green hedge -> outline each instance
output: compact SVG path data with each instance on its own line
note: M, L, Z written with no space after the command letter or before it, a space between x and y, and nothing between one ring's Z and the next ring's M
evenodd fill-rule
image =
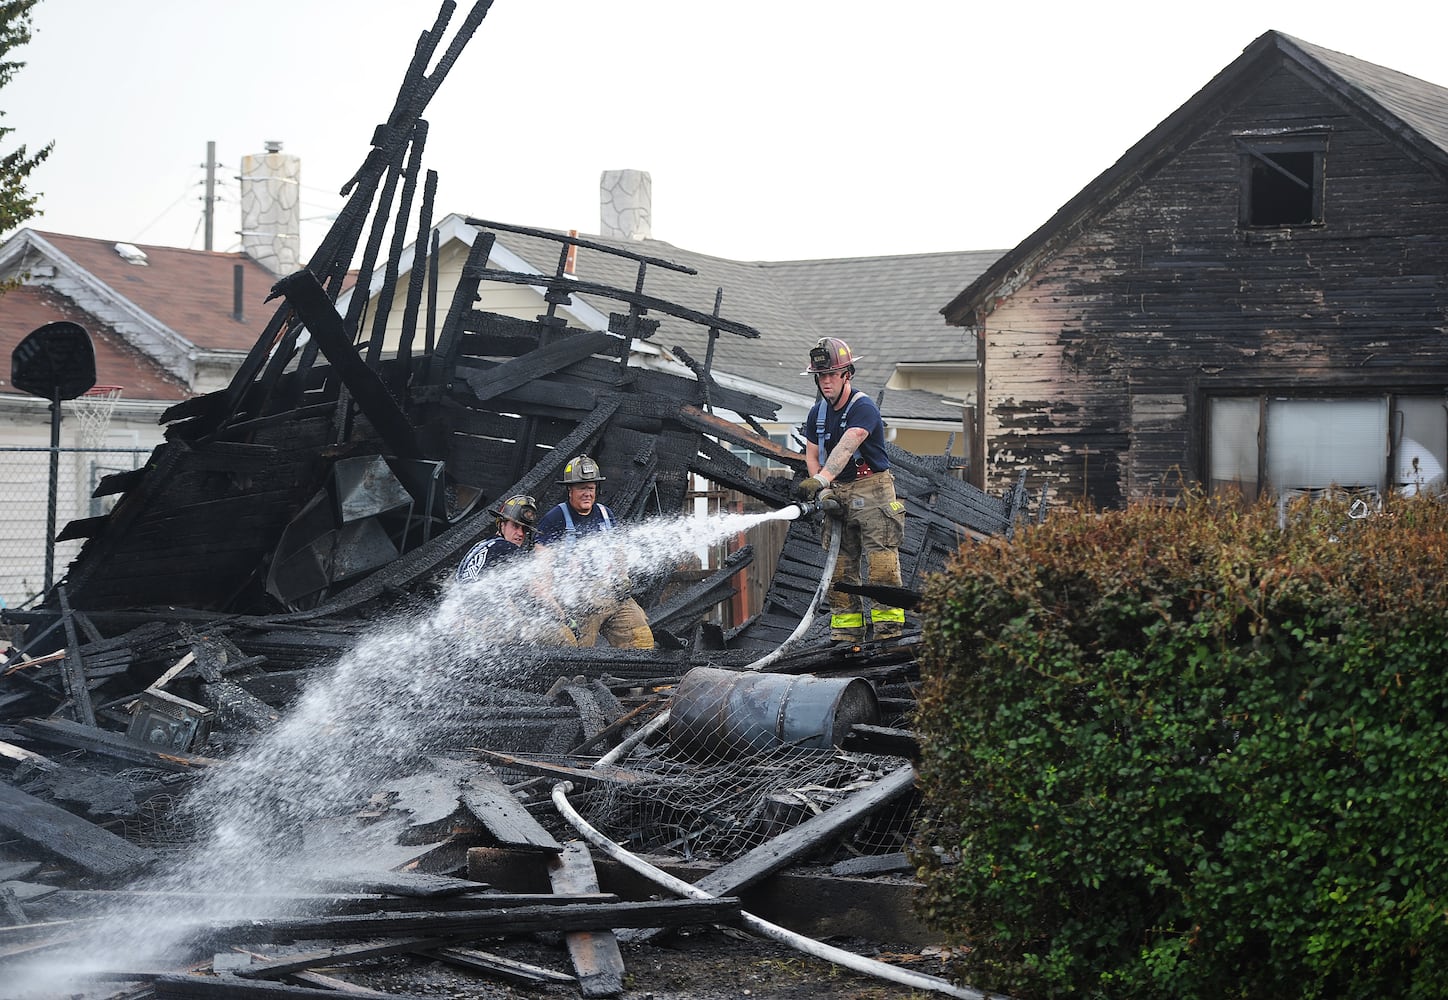
M922 694L918 714L924 807L919 846L925 917L963 947L956 972L964 982L1024 997L1440 997L1448 995L1448 556L1448 508L1429 499L1400 503L1389 513L1354 522L1333 502L1292 509L1284 531L1272 505L1240 510L1194 497L1172 508L1142 505L1118 513L1058 513L1014 539L967 546L926 588Z

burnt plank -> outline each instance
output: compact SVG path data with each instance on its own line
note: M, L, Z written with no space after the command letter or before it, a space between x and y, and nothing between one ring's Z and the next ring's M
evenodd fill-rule
M220 763L217 759L194 755L160 751L116 733L82 726L64 719L26 719L16 723L17 730L38 740L75 749L83 749L104 756L133 763L156 767L179 772L195 772Z
M914 787L914 768L906 766L877 781L868 789L851 796L848 800L828 809L716 870L694 884L715 897L742 891L815 849L823 842L852 828L871 813L909 792Z
M854 752L878 755L892 755L917 761L919 754L919 745L915 734L909 730L864 724L853 724L843 739L843 749Z
M448 944L450 939L435 937L415 937L344 947L336 947L290 955L282 958L263 960L235 970L234 974L244 979L272 979L321 966L345 965L397 954L426 950Z
M553 984L560 985L574 985L577 981L575 977L538 966L472 948L451 947L435 949L424 953L429 957L471 971L496 978L515 985L537 987Z
M830 874L841 877L867 877L877 875L915 873L916 866L903 851L884 855L868 855L845 860L831 866Z
M487 370L475 369L468 372L464 377L478 401L485 402L598 353L605 353L619 342L616 337L602 333L584 333L564 337Z
M34 846L79 865L92 874L108 878L130 875L145 867L153 858L152 853L59 807L30 795L5 783L0 783L0 829L7 830Z
M587 768L577 767L536 760L502 752L480 749L478 753L497 765L557 779L575 781L580 787L613 784L628 784L641 780L637 774L618 767L596 765Z
M67 693L72 702L77 721L88 727L96 727L96 717L90 696L76 628L76 623L65 586L60 586L56 588L67 640L67 652L61 663Z
M470 775L460 790L459 797L464 807L477 819L500 846L546 851L556 853L564 850L561 844L535 819L502 782L491 768L485 765Z
M310 918L258 919L228 924L213 924L204 934L215 942L242 942L426 936L450 937L460 940L493 935L530 933L543 931L597 930L624 927L667 927L712 923L737 924L741 920L738 898L636 902L576 902L561 896L558 903L499 907L495 909L459 911L387 913Z
M309 331L372 425L398 458L423 458L411 423L378 374L359 357L346 331L344 322L315 276L309 270L303 269L281 279L273 288L273 295L283 295L304 321Z
M213 977L168 975L156 976L151 985L154 996L163 1000L294 1000L299 997L313 1000L330 995L315 988L244 980L231 975ZM399 994L366 990L361 992L351 991L344 995L377 1000L422 1000L412 994Z
M583 997L615 996L623 992L624 963L616 938L610 929L569 931L564 936ZM587 846L580 841L573 841L565 845L560 855L549 862L549 879L555 890L562 892L599 892L599 882Z
M418 899L430 899L471 894L487 890L488 886L475 881L421 872L369 872L355 875L312 880L309 884L324 890L351 893L384 893Z

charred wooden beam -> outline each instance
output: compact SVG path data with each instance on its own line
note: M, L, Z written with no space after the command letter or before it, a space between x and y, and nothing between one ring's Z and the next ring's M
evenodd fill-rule
M575 985L578 981L570 975L472 948L450 947L435 949L425 952L427 956L451 965L517 985L528 987L541 987L551 985Z
M309 331L371 424L397 458L424 458L417 440L414 428L378 374L359 357L348 336L342 320L324 290L310 271L303 270L277 281L268 299L283 295L305 322Z
M598 997L615 996L623 992L624 962L615 936L610 928L566 931L565 939L583 997ZM599 882L587 847L582 841L573 841L564 847L562 853L549 861L549 878L556 891L567 893L599 891Z
M697 924L738 924L741 916L738 898L641 902L571 902L562 897L556 905L500 906L497 910L396 913L299 919L254 920L235 924L213 924L203 930L204 937L214 942L239 942L373 938L395 936L449 937L458 940L502 934L640 927L670 927Z
M452 943L450 937L415 937L362 945L329 948L255 962L235 970L234 974L245 979L272 979L321 966L340 966L392 955L427 950Z
M489 767L484 766L472 772L458 794L462 804L483 826L494 840L501 846L541 851L556 854L564 848L522 805Z
M891 755L915 761L919 758L919 744L915 734L908 730L896 728L854 723L844 737L843 748L849 751L877 755Z
M478 402L485 402L585 358L604 351L617 343L617 339L608 334L584 333L558 339L529 353L518 356L484 371L472 371L465 378Z
M94 728L96 724L95 712L91 701L80 650L80 644L76 630L74 617L65 586L59 586L56 590L67 637L67 653L62 662L64 679L67 692L73 704L77 721L88 727Z
M148 865L155 858L152 853L59 807L0 782L0 828L48 853L57 855L80 866L92 874L107 878L131 875Z
M120 734L83 726L65 719L26 719L15 724L17 730L37 740L74 749L82 749L119 760L184 773L196 772L223 763L215 758L158 750L148 745L133 741Z
M914 787L914 768L908 766L899 769L876 782L868 789L810 819L711 873L694 884L712 895L726 895L742 891L819 847L821 843L838 836L857 825L873 812L909 792Z
M556 764L485 749L477 749L480 755L498 765L546 777L572 781L580 787L613 784L633 784L643 779L638 774L619 767L596 764L587 768Z
M330 995L315 988L243 980L231 975L215 977L181 976L167 973L156 976L151 985L152 994L161 1000L295 1000L306 997L311 1000ZM423 1000L417 995L362 990L349 992L345 995L365 1000Z

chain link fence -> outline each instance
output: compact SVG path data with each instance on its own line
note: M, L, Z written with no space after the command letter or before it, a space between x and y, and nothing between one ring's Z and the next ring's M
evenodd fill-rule
M116 498L92 496L104 476L138 468L148 459L151 448L0 447L0 508L6 512L0 520L0 607L21 608L41 597L45 587L52 455L56 460L56 485L54 507L55 534L59 534L70 521L105 514ZM69 563L78 553L83 540L55 543L52 561L52 581L62 578Z

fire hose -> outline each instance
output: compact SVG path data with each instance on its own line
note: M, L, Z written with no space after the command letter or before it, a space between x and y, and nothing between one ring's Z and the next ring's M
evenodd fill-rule
M741 910L741 922L748 930L801 952L857 972L906 986L970 1000L984 1000L988 995L999 998L999 994L987 994L969 987L957 986L943 979L918 973L859 955L809 938ZM610 857L663 888L682 896L697 899L713 899L709 893L661 870L615 843L587 822L568 802L567 794L573 787L571 782L563 781L553 786L552 799L559 812L587 841Z
M742 925L759 935L804 953L860 973L913 988L971 1000L984 1000L989 995L968 987L959 987L946 980L900 968L823 943L762 919L746 911L741 911ZM697 899L715 898L706 891L665 872L612 841L586 821L572 806L566 797L573 789L572 782L562 781L552 787L552 801L559 812L584 839L610 857L663 888L682 896ZM833 531L819 585L799 625L774 651L746 666L746 670L760 670L776 659L807 631L817 607L832 578L840 546L840 531ZM664 728L671 715L666 709L598 760L598 765L611 765L624 758L636 746ZM797 504L802 516L825 508L821 503L807 504Z

